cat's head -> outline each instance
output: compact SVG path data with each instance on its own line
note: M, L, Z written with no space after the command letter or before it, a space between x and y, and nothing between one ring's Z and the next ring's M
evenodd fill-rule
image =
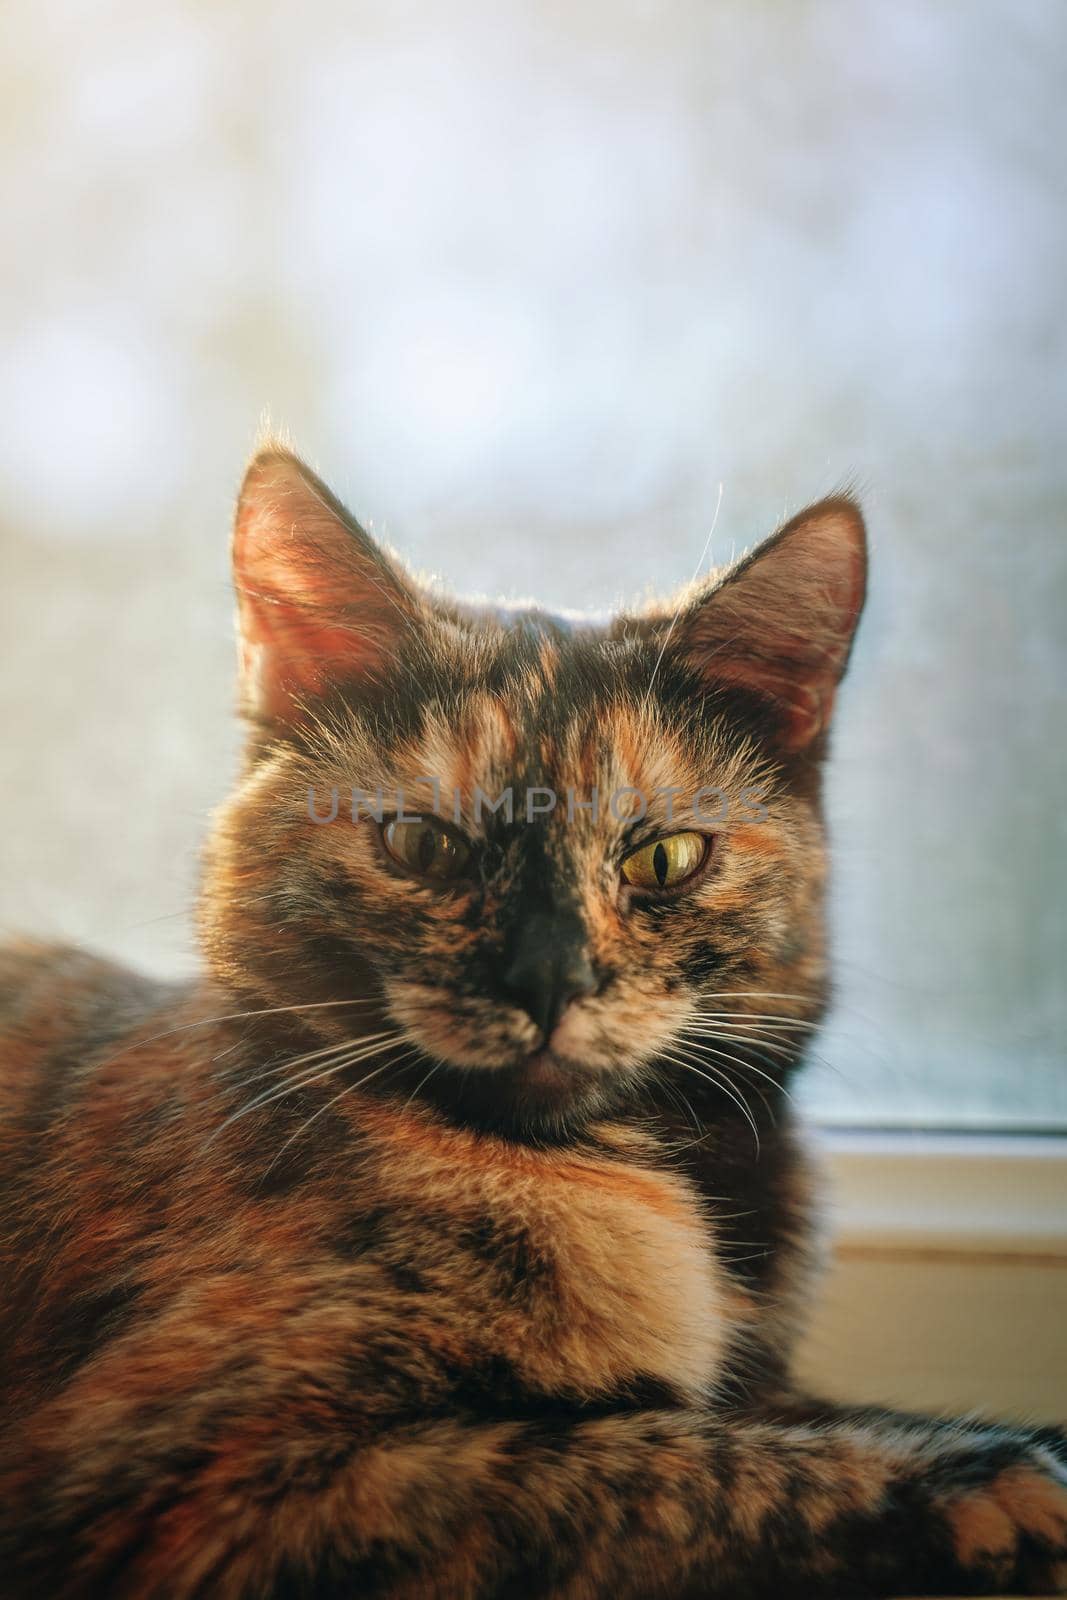
M865 544L861 513L848 497L828 499L796 517L745 558L674 597L595 627L533 610L467 606L432 593L373 542L315 476L284 448L270 447L255 457L241 491L234 542L243 705L252 730L246 771L212 838L201 920L213 968L254 1007L290 1007L324 1041L382 1036L353 1049L346 1073L377 1072L380 1088L425 1094L470 1120L536 1131L574 1125L629 1098L679 1091L707 1100L709 1080L723 1078L750 1095L784 1076L825 1003L824 854L818 779L832 707L864 598Z

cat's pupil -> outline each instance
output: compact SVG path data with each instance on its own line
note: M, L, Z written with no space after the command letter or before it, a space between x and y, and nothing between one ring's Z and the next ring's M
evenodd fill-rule
M428 826L422 829L419 837L417 851L420 870L427 872L433 863L438 847L438 837L433 829Z
M663 886L667 878L669 867L668 853L662 841L656 846L653 856L653 866L658 883Z

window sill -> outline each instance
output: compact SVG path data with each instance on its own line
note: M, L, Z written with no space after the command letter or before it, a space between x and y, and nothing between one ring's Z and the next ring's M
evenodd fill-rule
M1067 1138L1015 1135L822 1130L815 1136L832 1184L831 1224L839 1249L885 1250L1046 1257L1067 1262Z
M827 1214L832 1251L831 1268L816 1298L812 1325L799 1356L797 1373L806 1386L848 1401L866 1401L934 1411L975 1411L1003 1417L1062 1420L1067 1416L1067 1361L1063 1353L1063 1330L1067 1323L1067 1138L821 1130L816 1139L830 1178L831 1201Z

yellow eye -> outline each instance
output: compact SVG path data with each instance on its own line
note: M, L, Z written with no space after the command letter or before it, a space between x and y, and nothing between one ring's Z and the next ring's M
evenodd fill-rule
M394 819L385 824L382 834L387 850L401 864L419 875L438 881L446 881L460 876L469 862L470 850L466 843L429 820L411 821Z
M708 840L701 834L694 832L680 832L641 847L624 859L621 869L623 878L634 887L645 890L654 890L678 886L694 875L704 862L708 848Z

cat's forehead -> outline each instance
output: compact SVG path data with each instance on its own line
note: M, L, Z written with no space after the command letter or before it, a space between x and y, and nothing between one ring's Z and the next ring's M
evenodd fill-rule
M447 737L458 728L485 760L526 761L533 765L565 752L574 759L580 746L622 748L646 741L664 726L663 710L652 691L655 657L643 640L610 634L587 617L568 617L533 609L506 613L506 624L459 637L442 657L443 677L438 679L438 694L425 702L425 730L428 738Z
M420 811L428 806L475 834L494 832L502 796L509 791L508 812L556 830L562 817L586 816L595 796L604 827L626 826L638 812L666 824L690 814L693 797L709 787L734 795L766 774L766 758L719 720L684 714L660 698L650 680L656 661L623 638L606 638L585 627L564 630L540 615L492 642L460 640L431 686L413 685L391 718L364 723L353 743L351 778L365 787L403 792Z
M637 815L664 827L693 815L695 797L710 789L733 799L768 775L767 756L723 717L699 711L690 698L664 694L666 673L656 680L658 647L622 625L607 631L542 612L509 615L507 625L451 621L437 631L430 654L423 651L396 678L384 701L351 705L352 724L312 752L317 764L308 781L383 794L390 809L432 810L476 836L497 834L505 815L514 815L544 833L579 818L586 833L593 799L602 832L626 829ZM714 815L721 805L715 794L704 805Z
M603 703L642 695L652 686L658 643L638 621L621 615L551 612L534 606L497 606L461 613L433 631L431 649L445 686L454 692L487 690L508 704L515 714L528 718L541 714L553 721L569 714L578 716Z
M458 705L433 701L425 707L420 733L414 744L427 767L463 790L488 779L521 779L527 782L575 783L614 780L620 782L669 782L695 766L699 753L679 729L661 720L653 709L625 697L592 703L552 696L551 679L517 683L511 696L475 689Z

